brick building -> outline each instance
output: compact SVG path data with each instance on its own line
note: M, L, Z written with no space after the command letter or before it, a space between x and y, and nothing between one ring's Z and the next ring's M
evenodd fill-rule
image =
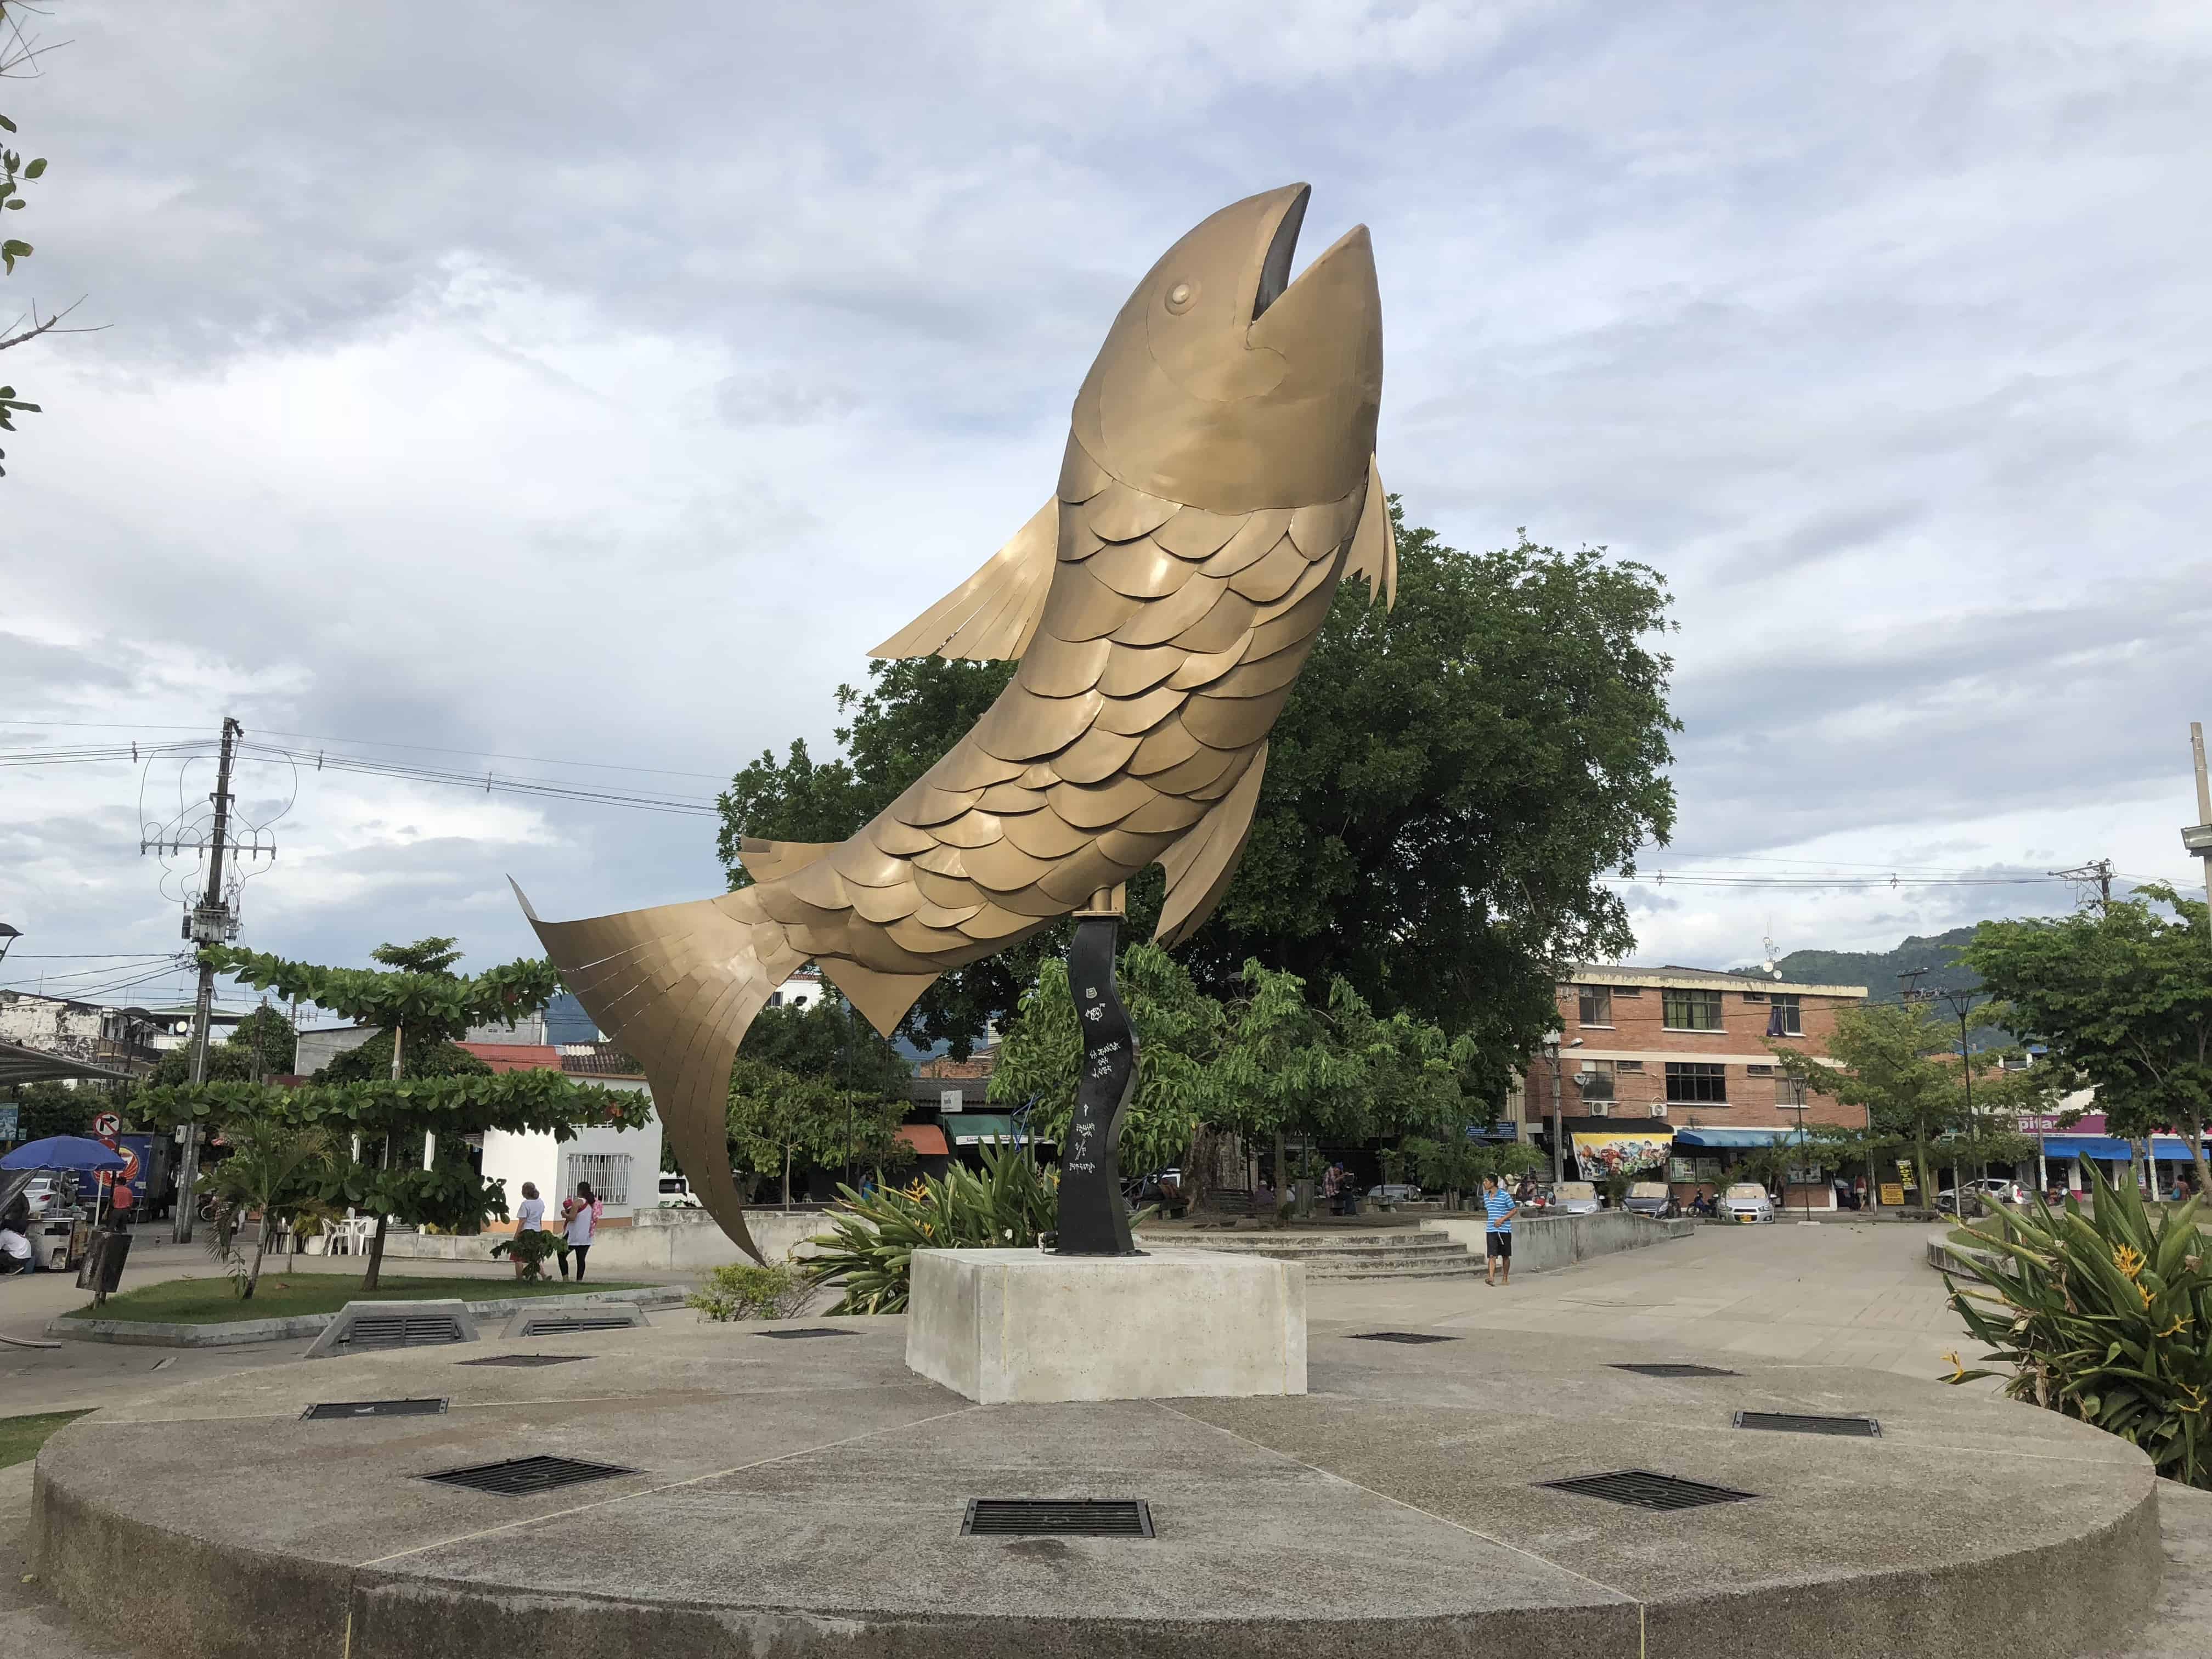
M1678 1186L1722 1178L1734 1153L1788 1138L1800 1125L1864 1127L1866 1113L1796 1089L1777 1069L1771 1045L1825 1055L1838 1011L1864 1003L1864 987L1808 984L1674 966L1650 969L1604 966L1578 969L1558 986L1559 1057L1531 1056L1522 1092L1524 1136L1548 1147L1556 1107L1571 1153L1589 1161L1602 1146L1630 1147L1656 1176L1655 1158L1664 1147Z

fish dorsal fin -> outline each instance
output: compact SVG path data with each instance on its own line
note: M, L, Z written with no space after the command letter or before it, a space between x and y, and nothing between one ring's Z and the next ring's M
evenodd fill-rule
M1370 599L1380 597L1387 611L1394 609L1397 575L1397 557L1387 494L1381 482L1375 458L1371 454L1366 490L1360 520L1355 530L1343 575L1344 579L1364 575L1370 586Z
M816 965L886 1039L890 1038L911 1006L938 977L938 974L900 975L875 970L848 960L823 958Z
M934 655L962 660L1018 659L1024 652L1044 608L1057 560L1060 504L1056 496L1045 503L999 551L970 577L868 654L878 658L898 659Z
M757 883L787 877L812 863L842 843L801 843L742 836L739 844L739 863Z
M1208 917L1232 881L1251 828L1267 753L1264 742L1254 755L1237 785L1157 860L1167 874L1167 885L1155 939L1170 947L1188 939Z

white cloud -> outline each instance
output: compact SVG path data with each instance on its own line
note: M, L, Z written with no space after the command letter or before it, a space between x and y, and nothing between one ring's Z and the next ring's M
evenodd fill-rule
M2212 26L2199 8L1262 3L605 10L576 4L146 9L87 0L43 81L9 86L9 108L52 166L15 295L75 298L112 330L9 355L9 375L47 405L9 441L0 719L131 722L129 732L56 725L57 742L209 732L227 708L254 730L424 746L369 751L467 771L489 753L663 770L497 765L698 797L762 747L828 738L830 688L860 673L860 652L974 566L1049 489L1073 390L1130 281L1189 222L1234 195L1303 175L1316 184L1310 247L1359 218L1375 228L1390 340L1382 467L1413 514L1460 544L1601 542L1666 571L1679 597L1680 848L1722 870L2041 867L2107 852L2130 872L2185 875L2172 830L2191 813L2183 742L2207 621L2201 445L2212 388L2194 276L2212 252L2197 204ZM512 870L550 915L690 896L716 884L709 821L477 795L327 772L307 779L248 913L259 943L349 958L382 939L457 929L480 961L527 947L501 877ZM165 948L175 928L137 847L130 767L0 772L0 911L56 949ZM1876 944L2064 892L2011 886L1840 891L1673 888L1638 896L1645 957L1735 962L1758 945Z

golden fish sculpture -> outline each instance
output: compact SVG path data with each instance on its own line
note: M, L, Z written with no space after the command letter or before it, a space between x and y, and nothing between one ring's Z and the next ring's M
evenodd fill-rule
M1252 823L1271 730L1346 574L1363 575L1388 604L1395 598L1396 549L1373 456L1382 371L1379 299L1368 230L1356 227L1291 282L1291 258L1310 191L1300 184L1246 198L1211 216L1170 248L1123 306L1077 397L1057 491L992 559L872 655L1019 659L1018 675L972 730L884 811L845 842L808 845L744 838L740 858L756 884L709 898L565 923L530 920L566 982L602 1030L643 1063L676 1155L710 1214L757 1260L726 1154L726 1091L734 1054L750 1023L788 974L811 960L887 1037L937 975L1002 951L1158 862L1167 876L1158 939L1177 943L1202 923L1230 884Z

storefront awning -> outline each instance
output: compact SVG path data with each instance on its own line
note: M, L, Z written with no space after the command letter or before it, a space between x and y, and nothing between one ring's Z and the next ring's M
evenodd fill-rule
M918 1155L949 1155L949 1150L944 1128L935 1124L905 1124L899 1127L896 1139Z
M1795 1127L1697 1127L1675 1129L1672 1139L1677 1146L1711 1149L1746 1149L1768 1146L1797 1136Z
M2114 1136L2050 1134L2040 1137L2045 1158L2085 1157L2097 1161L2129 1162L2132 1155L2130 1142ZM2153 1138L2154 1156L2160 1160L2188 1161L2194 1156L2188 1143L2179 1136L2160 1135Z

